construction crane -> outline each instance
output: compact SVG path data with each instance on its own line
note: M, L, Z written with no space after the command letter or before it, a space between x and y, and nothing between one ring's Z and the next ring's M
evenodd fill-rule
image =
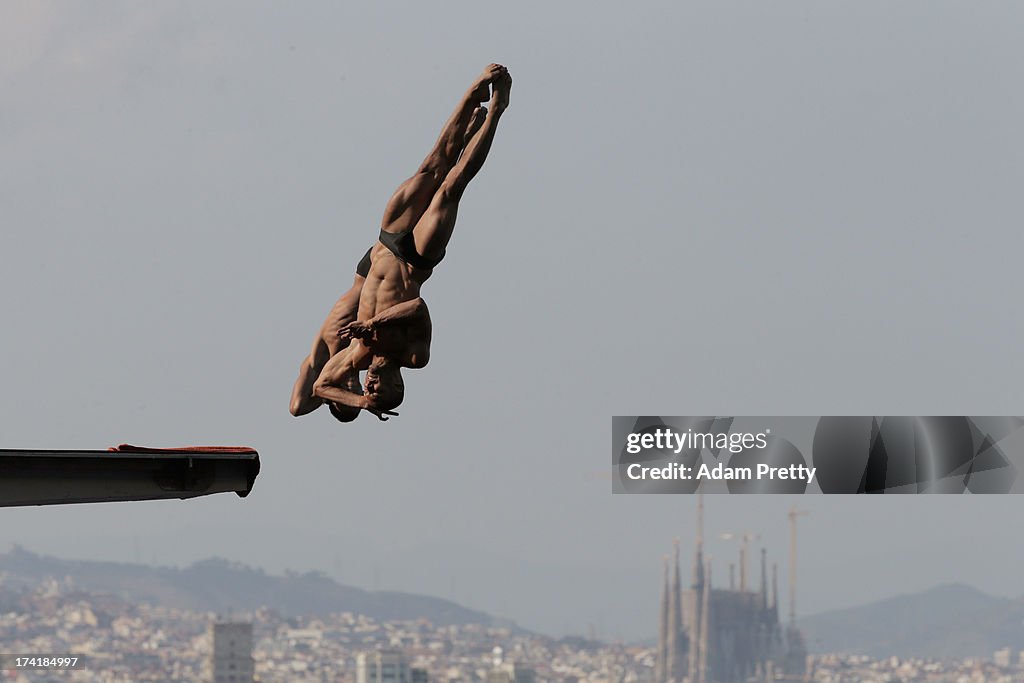
M808 515L807 511L798 510L794 505L788 513L790 528L789 596L790 605L789 618L791 626L795 627L796 621L796 592L797 570L797 518Z
M746 574L746 560L749 543L760 538L759 534L747 531L748 532L728 532L720 534L719 538L726 540L736 540L740 542L740 553L739 566L740 582L739 589L741 592L747 590Z

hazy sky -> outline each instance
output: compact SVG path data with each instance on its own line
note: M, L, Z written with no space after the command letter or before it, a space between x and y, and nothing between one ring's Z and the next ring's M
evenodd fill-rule
M655 634L660 557L677 534L690 552L693 500L682 496L611 496L609 474L610 416L617 414L1021 414L1020 231L1024 214L1023 6L1007 2L733 2L444 4L43 2L0 3L0 261L3 292L2 446L100 449L123 441L158 446L243 443L260 449L264 469L250 497L4 510L0 540L58 556L184 564L215 554L275 571L318 569L353 585L435 593L548 632L641 637ZM318 326L377 232L384 203L397 184L414 171L465 87L492 60L507 64L516 82L487 165L466 193L448 256L424 290L436 327L430 367L409 373L401 418L340 425L323 412L295 420L286 412L291 385ZM1024 498L942 497L803 498L800 610L809 613L957 580L1006 596L1022 594ZM787 499L709 497L708 532L759 530L774 555L785 556ZM721 584L734 546L715 541Z

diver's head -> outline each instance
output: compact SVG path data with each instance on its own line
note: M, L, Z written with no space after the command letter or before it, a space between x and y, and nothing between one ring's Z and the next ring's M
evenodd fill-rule
M404 398L404 383L398 363L388 357L379 355L374 357L366 373L364 384L364 397L369 405L368 410L377 413L379 418L381 413L388 413L401 404Z
M354 405L337 401L325 401L331 414L339 421L345 423L354 421L359 416L361 409L358 405ZM358 373L353 373L346 378L344 385L345 389L353 394L359 395L362 394L362 388L360 384Z
M339 421L345 423L355 420L361 412L359 408L353 407L333 401L328 401L327 403L330 413Z

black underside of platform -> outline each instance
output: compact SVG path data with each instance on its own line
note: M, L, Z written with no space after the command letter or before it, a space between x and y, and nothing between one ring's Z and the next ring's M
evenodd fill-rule
M216 493L233 492L244 498L250 492L260 469L258 453L208 453L164 451L157 453L126 453L106 451L44 450L24 450L0 449L0 507L93 502L130 501L161 499L184 499Z

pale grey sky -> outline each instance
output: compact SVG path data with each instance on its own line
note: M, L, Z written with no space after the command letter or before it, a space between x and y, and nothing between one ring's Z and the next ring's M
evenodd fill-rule
M155 445L244 443L260 448L264 470L250 498L4 510L0 541L67 557L189 563L215 554L269 569L321 569L351 584L418 591L449 597L550 633L586 631L632 638L654 634L660 559L675 534L692 542L692 499L612 495L606 478L611 414L1020 414L1022 317L1014 311L1021 284L1023 49L1019 36L1024 7L1010 2L717 2L651 3L378 4L235 2L6 2L0 5L0 196L4 342L0 362L3 447L101 448L121 442ZM466 85L492 60L508 64L516 84L488 163L466 194L448 257L424 289L436 325L431 365L408 375L402 416L384 425L367 416L345 426L320 413L296 421L286 413L290 387L313 334L377 231L382 207L397 183L412 173ZM960 579L997 594L1020 595L1024 548L1010 540L1024 518L1020 498L867 499L805 498L801 612L813 612ZM788 498L709 498L711 531L758 529L782 559Z

